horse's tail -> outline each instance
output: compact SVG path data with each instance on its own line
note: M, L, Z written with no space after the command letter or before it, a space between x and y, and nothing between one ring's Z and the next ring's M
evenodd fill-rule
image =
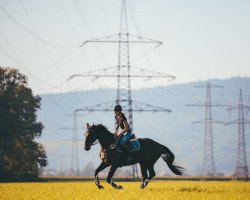
M162 153L161 157L162 157L164 161L165 161L172 172L177 175L182 175L182 173L184 169L184 168L174 165L173 162L175 157L174 155L166 146L162 145L161 144Z

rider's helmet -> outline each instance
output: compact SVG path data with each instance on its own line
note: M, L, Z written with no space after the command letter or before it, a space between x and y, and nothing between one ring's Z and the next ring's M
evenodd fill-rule
M120 111L121 112L122 111L122 107L120 105L116 105L114 108L114 111Z

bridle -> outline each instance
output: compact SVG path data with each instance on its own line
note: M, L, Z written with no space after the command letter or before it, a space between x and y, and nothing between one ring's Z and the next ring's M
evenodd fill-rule
M99 144L99 140L97 139L93 141L90 145L92 146L98 144ZM86 139L86 138L88 134L86 134L90 131L88 129L84 135L85 137L85 141Z
M103 149L103 152L106 153L106 151L111 150L115 148L115 146L111 145L109 148L105 149ZM91 143L91 146L95 145L100 143L98 139L95 140L95 141ZM85 140L87 136L87 134L89 131L89 130L84 134L85 136Z

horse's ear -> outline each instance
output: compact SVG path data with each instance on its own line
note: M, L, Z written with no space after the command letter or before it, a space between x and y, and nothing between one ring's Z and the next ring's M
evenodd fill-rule
M87 125L87 128L89 128L89 123L85 124Z

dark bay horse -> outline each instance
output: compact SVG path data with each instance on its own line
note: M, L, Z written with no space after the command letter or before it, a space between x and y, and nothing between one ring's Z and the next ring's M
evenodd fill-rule
M153 140L146 138L139 138L140 148L138 151L131 152L131 155L134 161L127 163L124 158L125 158L124 154L119 152L117 149L112 147L116 139L112 133L104 126L102 124L89 126L87 123L87 129L85 135L85 149L86 151L90 150L91 146L98 140L101 146L101 154L105 154L105 157L101 156L102 161L98 168L95 171L94 175L95 179L95 183L100 190L104 187L99 183L98 173L107 167L111 166L109 173L106 180L114 188L118 189L122 189L122 186L116 184L111 180L114 174L118 167L120 167L134 164L139 163L141 170L142 178L142 182L140 188L145 188L150 180L156 175L154 169L154 165L161 156L172 172L177 175L182 175L183 168L173 164L174 158L174 154L166 147L158 143ZM147 175L149 171L149 176Z

